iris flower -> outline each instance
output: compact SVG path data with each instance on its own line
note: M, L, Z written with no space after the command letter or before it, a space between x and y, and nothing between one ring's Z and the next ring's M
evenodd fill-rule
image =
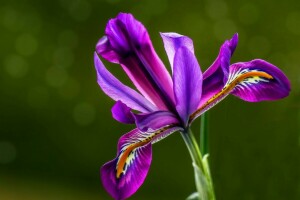
M94 55L94 61L97 74L97 81L104 93L117 102L112 108L112 117L121 123L136 124L136 128L125 134L119 139L116 158L102 166L101 171L102 183L109 194L114 198L120 200L128 198L137 191L144 181L149 170L152 158L152 145L174 132L179 130L184 136L194 120L207 111L230 94L249 102L255 102L285 98L290 93L290 84L286 76L275 66L261 59L257 59L247 62L239 62L230 65L230 60L236 48L238 41L238 34L233 35L231 39L224 42L217 57L211 66L202 74L200 67L194 53L193 41L189 37L174 33L161 33L162 40L170 63L172 73L170 74L153 48L149 35L145 27L130 14L120 13L117 17L108 21L105 31L105 35L98 41ZM106 69L99 57L103 58L112 63L120 64L136 88L132 89L121 82Z

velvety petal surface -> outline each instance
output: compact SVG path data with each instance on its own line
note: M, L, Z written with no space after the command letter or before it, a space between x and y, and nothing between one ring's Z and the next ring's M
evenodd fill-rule
M160 33L161 36L163 40L165 50L167 54L171 67L172 71L173 70L173 66L174 58L176 51L181 47L185 47L189 49L192 53L194 53L194 49L193 42L189 37L175 33L171 32L169 33Z
M180 121L179 122L177 118L173 113L166 111L158 111L154 112L145 114L134 114L136 124L139 129L140 130L144 132L147 131L154 131L160 129L169 125L179 125Z
M174 83L174 94L176 101L176 108L179 115L185 127L188 121L189 115L194 112L197 108L200 102L202 85L202 74L199 65L195 56L189 49L185 47L181 47L176 51L174 59L173 81Z
M224 42L220 49L219 55L218 56L211 66L203 73L203 85L201 102L199 106L200 107L209 99L214 95L220 90L222 89L226 82L228 78L229 69L231 56L232 56L236 48L238 41L238 34L235 34L231 39Z
M248 62L244 62L236 63L230 66L229 74L228 79L225 85L214 95L203 104L196 112L192 114L189 121L190 123L196 118L214 106L230 94L232 94L246 101L253 102L263 101L268 100L275 100L283 98L289 95L290 89L290 83L289 81L282 71L275 66L263 60L258 59Z
M126 134L120 139L118 147L118 153L117 158L105 164L101 169L101 179L104 186L107 191L114 199L118 200L122 200L127 198L137 191L144 181L149 170L152 158L152 147L151 143L139 144L138 138L140 137L138 129L134 129L134 130Z
M236 96L246 101L253 102L263 101L268 100L275 100L283 98L289 95L290 89L290 83L288 79L282 71L272 64L260 59L258 59L248 62L234 63L230 68L230 79L234 79L236 77L241 76L250 72L253 72L253 76L247 78L237 84L234 89L231 93ZM258 75L262 72L271 75L269 76L273 78L268 78ZM255 72L258 72L256 76Z
M97 80L99 85L104 92L109 96L116 101L120 100L124 103L129 107L135 110L137 110L143 112L148 112L157 110L157 108L140 94L135 91L122 83L107 70L99 58L96 52L94 55L94 60L95 66L97 73Z
M136 121L135 120L132 113L130 108L120 101L117 101L114 106L113 106L111 110L113 118L118 121L122 123L128 124L132 124Z
M130 14L121 13L115 18L110 20L107 25L105 32L106 36L100 40L96 46L97 53L109 61L116 63L120 63L123 68L136 87L144 96L158 107L165 110L170 109L174 103L174 99L172 91L172 82L171 77L160 59L157 55L153 47L147 31L145 27Z
M118 152L117 157L113 160L105 164L100 170L102 183L105 188L110 195L114 198L118 200L122 200L127 198L134 194L142 184L146 177L149 170L152 158L152 144L164 138L180 128L173 126L174 127L165 127L152 133L148 132L141 132L137 129L135 129L121 137L118 144Z

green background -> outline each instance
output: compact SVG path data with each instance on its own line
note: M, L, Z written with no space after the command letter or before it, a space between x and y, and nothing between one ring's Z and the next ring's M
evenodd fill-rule
M27 0L11 0L0 3L0 187L0 200L53 200L110 199L103 188L99 179L99 167L115 156L117 140L120 136L134 127L115 122L111 116L110 109L114 102L98 88L93 62L93 53L96 42L104 33L107 20L116 16L118 12L131 12L147 27L155 47L165 64L169 66L163 47L159 32L177 32L191 37L194 41L196 55L203 71L210 65L217 55L222 42L238 31L240 42L231 62L246 61L256 58L265 59L281 68L288 76L292 85L292 92L288 98L274 102L248 103L231 96L209 111L210 158L217 199L222 200L281 200L285 199L294 200L300 199L300 140L299 136L300 108L300 4L298 0L264 0L247 1L197 0L176 1L166 0L57 0L49 1ZM154 200L152 199L171 200L184 199L195 190L191 161L180 134L176 133L159 143L154 145L152 166L145 182L140 189L131 199ZM118 77L129 84L128 80L119 66L105 62L106 66ZM198 133L200 121L198 119L193 125L194 132Z

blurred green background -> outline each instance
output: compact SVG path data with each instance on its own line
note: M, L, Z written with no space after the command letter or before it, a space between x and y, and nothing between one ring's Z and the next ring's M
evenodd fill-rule
M210 158L216 193L218 200L267 200L300 199L300 137L299 133L300 111L300 2L296 0L275 1L271 0L238 1L212 0L192 0L182 1L160 0L59 0L49 1L27 0L9 0L1 3L0 8L0 133L0 200L52 200L111 199L104 190L99 179L99 167L115 156L118 138L133 127L118 123L112 119L110 111L113 101L103 94L97 85L93 61L93 53L96 42L103 34L107 20L116 16L118 12L130 12L147 26L156 50L168 67L169 64L158 32L176 32L190 36L194 41L196 54L203 71L207 68L215 58L223 41L231 37L235 32L239 33L240 41L232 62L247 61L256 58L262 58L277 65L287 74L292 84L292 93L288 98L275 102L247 103L233 97L229 97L209 112ZM149 174L143 186L131 199L141 199L182 200L195 190L191 161L180 134L176 133L154 146L153 161ZM119 66L105 62L106 66L116 75L124 81L128 81ZM193 124L194 132L198 132L200 120Z

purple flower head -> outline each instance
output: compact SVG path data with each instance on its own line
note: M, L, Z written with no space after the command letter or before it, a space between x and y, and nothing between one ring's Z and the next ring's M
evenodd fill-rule
M116 159L105 164L101 169L101 177L104 187L113 198L119 200L126 199L136 192L144 181L149 170L152 158L152 144L159 141L174 132L187 129L196 118L214 106L228 95L232 94L246 101L255 102L267 100L276 100L288 96L290 89L290 84L286 76L275 66L263 60L253 60L249 62L241 62L230 65L230 60L236 48L238 41L238 35L236 34L222 45L218 56L211 66L202 74L200 67L194 53L193 41L186 36L175 33L161 33L164 45L172 70L171 76L153 48L149 35L145 27L130 14L120 13L117 17L109 21L105 30L105 36L100 39L96 46L96 51L94 55L95 66L97 73L97 80L102 90L116 102L112 109L112 114L115 119L123 123L135 123L137 128L122 136L119 141ZM99 57L106 59L110 62L120 64L137 89L133 89L123 84L106 69Z

